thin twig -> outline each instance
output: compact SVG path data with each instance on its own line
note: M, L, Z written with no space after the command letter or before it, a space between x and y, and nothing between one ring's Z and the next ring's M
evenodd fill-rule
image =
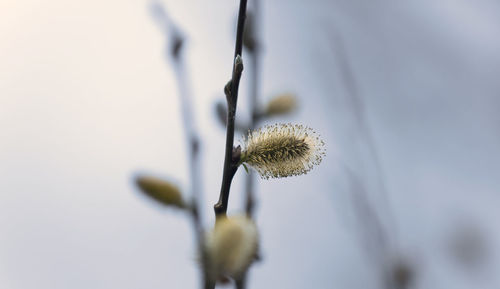
M360 241L365 241L364 245L367 252L372 258L372 259L378 266L388 251L389 243L388 241L389 235L383 226L379 216L374 206L367 197L366 187L356 174L345 163L343 167L349 182L349 190L356 215L361 227L360 236Z
M247 26L247 31L252 34L246 36L251 38L251 47L249 47L249 55L251 68L250 72L249 87L249 97L250 121L247 127L251 130L255 129L256 125L260 118L257 105L258 104L259 74L260 39L257 37L259 29L258 25L259 21L259 0L253 0L251 20L247 25L251 25L251 27ZM256 202L255 193L255 176L253 171L251 169L246 176L245 181L245 191L246 195L245 202L245 210L248 218L253 218L254 210ZM245 272L242 278L236 282L236 289L246 289L247 278L248 272Z
M338 61L338 67L347 91L348 100L352 109L358 130L368 149L374 165L375 174L380 194L378 199L379 204L378 208L369 198L363 181L358 178L355 173L346 166L346 170L350 183L353 200L358 218L361 223L361 240L371 240L365 243L366 250L374 263L375 267L382 271L382 275L386 275L388 269L393 274L394 270L402 270L404 276L403 281L394 280L402 283L387 283L388 287L399 286L404 289L407 284L405 274L412 274L413 269L406 264L401 265L398 267L386 267L391 265L387 265L387 256L391 254L391 242L397 241L397 228L389 200L387 187L385 181L385 175L378 151L369 125L366 119L364 103L358 89L358 85L347 55L342 39L338 33L333 33L333 40ZM384 212L386 217L385 227L382 221L381 217ZM385 208L380 208L380 205L385 205Z
M191 96L187 82L187 74L185 71L185 66L179 50L183 40L175 36L172 49L172 53L176 77L179 85L179 92L182 109L186 138L189 145L189 154L188 152L191 187L191 214L195 232L198 249L201 255L201 259L203 271L204 289L210 289L215 288L215 284L212 284L207 275L207 259L204 244L204 231L199 211L199 204L201 189L200 158L199 160L200 143L197 131L195 127L194 117L191 111Z
M365 115L365 105L358 89L358 84L355 77L346 51L340 34L334 31L332 41L335 46L334 52L337 54L338 66L347 91L348 100L352 109L356 122L357 127L366 144L375 167L375 174L381 195L380 198L381 203L385 202L386 208L384 211L394 230L395 229L394 220L390 207L387 187L385 181L385 175L378 151L370 128Z
M225 155L222 184L218 202L214 206L215 215L225 215L227 211L231 182L238 168L239 156L239 152L237 149L233 149L235 127L234 127L239 85L243 68L243 63L241 58L242 52L242 44L247 0L240 0L235 48L234 59L232 71L232 77L225 88L226 97L228 109Z
M200 142L196 127L192 109L191 93L189 89L188 73L186 71L184 60L182 56L182 49L184 42L181 32L174 25L163 8L160 3L155 3L152 7L155 18L161 25L161 27L170 39L168 53L172 60L175 74L178 85L179 95L181 105L183 122L188 148L189 170L191 185L191 193L190 210L197 243L198 250L201 255L202 269L204 284L203 288L208 289L214 289L216 284L209 280L208 273L208 263L204 245L204 231L199 211L199 205L201 190L201 181L199 152L200 150Z
M191 112L190 97L186 79L184 68L183 60L179 57L174 60L175 73L179 84L179 90L182 107L184 122L186 136L189 146L189 151L188 155L189 161L189 166L191 185L191 213L198 249L201 255L201 259L203 271L204 287L206 289L216 288L214 283L212 286L207 275L207 259L204 244L204 231L199 211L199 203L201 191L200 161L199 157L200 143L199 138L194 125L194 119Z
M260 40L258 37L259 29L258 25L260 20L259 0L254 0L252 3L252 21L248 24L252 25L250 30L252 34L248 36L251 37L253 46L250 50L249 57L251 66L249 82L249 96L250 118L249 129L251 130L255 129L256 125L260 118L257 106L258 100L259 77L258 77L260 68L259 64L260 48ZM252 218L254 209L256 203L254 194L255 182L254 172L250 170L245 179L245 186L246 194L245 207L246 213L248 217Z

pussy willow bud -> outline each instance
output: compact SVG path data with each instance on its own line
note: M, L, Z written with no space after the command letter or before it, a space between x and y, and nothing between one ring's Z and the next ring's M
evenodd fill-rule
M305 174L311 170L314 166L320 164L325 153L324 147L324 143L316 133L310 128L302 125L284 124L267 125L262 128L249 132L248 138L244 141L242 154L240 163L245 163L257 170L263 179L273 178L278 178Z
M254 222L249 218L245 216L237 216L229 217L221 216L217 218L214 228L207 233L205 243L208 262L208 270L210 277L214 280L221 280L228 277L238 280L256 258L258 249L258 231Z
M296 107L296 99L294 95L290 94L283 94L275 97L269 102L265 110L265 114L269 116L279 115L289 113L293 111Z
M136 179L136 183L143 193L163 205L170 206L174 206L180 208L185 208L186 204L182 198L182 194L177 187L169 182L163 180L155 177L145 176L141 176Z

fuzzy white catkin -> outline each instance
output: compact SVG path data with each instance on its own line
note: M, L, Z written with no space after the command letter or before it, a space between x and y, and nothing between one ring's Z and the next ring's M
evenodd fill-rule
M263 179L274 178L279 178L304 174L308 173L314 166L320 164L325 153L324 144L319 135L313 130L306 126L298 124L276 124L272 125L268 125L250 132L246 140L244 140L241 162L249 165L255 169Z
M256 257L258 246L258 231L254 222L249 218L245 216L235 216L231 217L218 217L214 227L211 231L207 233L205 243L208 261L210 277L216 280L223 278L228 277L238 280L247 269Z

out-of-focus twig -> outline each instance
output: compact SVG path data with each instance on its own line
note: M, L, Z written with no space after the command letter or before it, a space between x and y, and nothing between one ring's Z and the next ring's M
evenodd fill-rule
M255 129L257 123L260 117L258 109L259 80L260 64L260 38L258 37L260 30L259 31L260 15L260 0L254 0L252 3L252 12L249 17L245 32L244 43L249 51L250 64L251 66L249 84L249 98L250 118L249 129L251 130ZM254 172L250 171L247 175L245 181L245 188L246 194L245 205L245 209L248 216L252 217L256 201L255 196L255 181Z
M172 22L162 5L157 2L153 2L151 6L152 13L155 19L160 26L167 37L167 57L171 59L173 64L175 75L178 85L184 128L188 147L189 170L191 185L191 192L190 209L197 242L198 251L200 252L203 272L204 288L211 289L216 286L208 277L207 259L204 244L204 231L199 210L199 204L201 193L201 187L200 160L199 156L200 148L200 142L195 123L194 117L192 111L192 104L190 88L184 60L182 56L182 50L184 43L184 38L181 32Z
M347 93L347 99L355 119L356 127L369 152L374 168L379 194L377 205L370 198L364 181L352 170L345 165L344 168L347 173L350 186L350 193L352 194L354 210L360 223L360 236L364 241L365 248L377 267L385 277L389 275L386 285L389 288L404 289L408 287L415 275L415 269L411 262L400 257L396 251L395 244L391 244L397 236L397 229L389 201L384 172L372 134L365 116L364 104L359 92L357 83L353 72L340 34L334 31L332 40L340 74ZM387 216L385 224L382 220L381 215ZM390 259L396 254L397 263Z
M348 167L344 165L344 171L346 172L349 185L349 192L351 196L357 218L360 223L361 229L360 233L361 239L365 240L367 252L372 255L372 260L378 263L388 251L388 235L382 224L379 216L373 205L366 196L367 192L363 183L355 173Z
M340 34L334 31L332 39L333 50L336 55L336 58L338 62L338 68L347 92L347 99L350 103L349 107L351 108L356 122L356 126L368 149L374 165L376 178L379 188L380 193L382 198L381 202L386 203L386 208L385 213L392 218L389 207L389 202L387 194L387 188L385 182L385 174L381 164L379 154L373 139L372 133L365 116L365 112L364 103L360 95L357 82L349 62L349 58L345 50L344 44Z

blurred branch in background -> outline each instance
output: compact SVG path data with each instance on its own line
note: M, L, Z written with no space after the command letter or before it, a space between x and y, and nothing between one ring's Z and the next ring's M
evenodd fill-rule
M208 276L208 264L207 255L204 244L204 231L199 210L199 204L201 197L202 190L200 170L200 144L199 135L196 128L196 124L192 110L192 98L186 65L183 56L184 38L181 31L176 26L169 17L163 6L158 2L152 2L150 7L152 15L156 22L167 38L167 42L166 57L172 61L175 74L177 80L186 140L188 145L189 174L189 178L191 182L190 193L191 198L190 203L191 214L196 237L197 248L201 258L201 263L203 274L204 289L214 288L215 285Z
M361 160L361 169L356 171L352 169L345 163L342 167L344 169L349 186L348 186L353 208L358 224L358 237L367 254L380 274L383 286L389 289L406 289L414 282L416 265L409 257L398 251L397 230L396 224L389 200L384 171L376 145L373 139L371 130L366 118L364 103L359 91L359 85L354 74L340 34L333 29L331 42L341 80L346 90L347 108L353 117L355 131L358 135L363 145L368 150L368 157ZM375 176L377 187L369 186L366 180L367 176ZM371 162L373 166L365 166L365 162ZM379 192L374 195L368 191Z
M361 180L357 176L348 166L344 165L344 170L349 184L348 188L351 198L354 213L358 222L357 230L359 240L369 258L372 262L372 266L377 270L380 275L383 286L388 289L407 289L414 281L416 270L415 263L396 248L389 240L391 232L386 231L383 227L375 206L372 204L367 196L367 189Z
M249 131L254 129L258 120L258 104L259 94L260 56L261 44L259 35L260 31L260 27L259 24L261 23L260 12L260 7L259 0L252 0L252 10L247 13L247 22L243 36L243 41L244 47L249 51L250 67L249 94L249 99L250 121L248 127ZM255 181L254 172L250 171L246 176L245 181L245 191L246 195L245 204L245 209L248 216L252 218L256 201L255 198Z
M349 61L349 57L345 49L341 35L335 31L331 32L332 38L331 42L333 51L338 64L338 70L340 74L342 83L345 87L346 91L346 99L348 100L347 109L351 112L354 118L355 129L365 146L369 152L369 162L373 163L373 170L369 171L369 175L374 175L378 184L378 188L371 189L379 192L378 203L380 207L379 214L386 215L386 222L385 226L392 227L393 234L397 233L395 230L394 216L390 204L383 167L381 163L379 154L374 141L370 127L366 119L365 106L363 99L359 91L359 86L352 70L352 66Z

